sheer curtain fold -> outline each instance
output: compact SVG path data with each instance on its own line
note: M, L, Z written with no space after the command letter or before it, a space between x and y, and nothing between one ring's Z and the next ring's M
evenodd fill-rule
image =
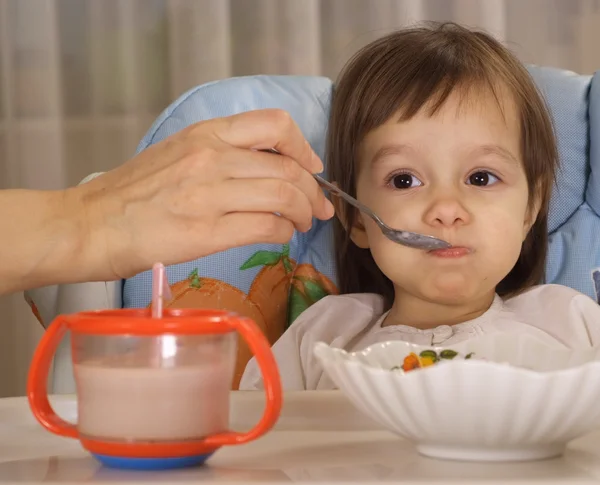
M324 75L335 78L345 61L362 45L394 29L425 20L452 20L488 30L506 43L525 61L590 73L599 68L600 0L189 0L0 0L0 188L19 187L51 189L72 185L91 172L109 169L128 159L155 116L181 93L195 85L221 78L258 73ZM29 358L41 332L19 295L0 299L0 396L22 394Z

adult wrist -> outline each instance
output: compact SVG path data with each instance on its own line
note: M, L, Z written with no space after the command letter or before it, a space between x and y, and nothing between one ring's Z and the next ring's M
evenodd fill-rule
M57 283L65 283L91 281L95 272L94 250L89 244L89 223L83 195L83 190L79 187L49 193L50 201L47 207L49 211L46 237L51 241L52 254L48 254L47 264L43 266L42 275L51 272L54 274L45 275L44 279L53 279Z
M83 281L109 281L121 278L115 266L115 251L114 242L119 240L116 227L112 223L117 217L118 210L109 190L105 187L103 181L99 179L90 181L70 190L70 194L77 212L76 217L79 236L79 243L76 249L82 270Z

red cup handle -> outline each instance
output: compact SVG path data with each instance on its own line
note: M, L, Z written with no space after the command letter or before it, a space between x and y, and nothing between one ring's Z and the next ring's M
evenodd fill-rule
M51 363L60 342L68 330L68 321L66 316L58 316L44 333L39 344L34 353L29 370L27 385L27 395L30 407L35 417L44 428L51 432L64 437L78 438L79 434L76 425L65 421L56 414L49 402L47 384Z
M258 327L248 318L237 316L226 318L225 322L239 333L247 342L249 347L256 359L263 376L266 399L266 407L262 417L256 426L246 433L232 432L221 433L206 437L203 441L206 445L218 447L225 445L243 444L256 439L271 429L278 420L282 405L282 390L280 377L277 365L268 341Z

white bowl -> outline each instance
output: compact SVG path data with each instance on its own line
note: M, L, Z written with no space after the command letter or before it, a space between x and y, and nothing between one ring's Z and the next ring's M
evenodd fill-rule
M319 342L314 346L314 353L331 379L358 409L390 430L414 442L419 452L430 457L475 461L518 461L548 458L562 454L568 442L600 426L600 348L573 351L556 346L550 347L525 336L498 335L493 337L479 338L448 347L463 354L476 352L471 360L458 359L408 372L391 369L402 365L403 359L408 353L432 349L439 351L446 347L425 347L398 341L376 344L362 351L350 353Z

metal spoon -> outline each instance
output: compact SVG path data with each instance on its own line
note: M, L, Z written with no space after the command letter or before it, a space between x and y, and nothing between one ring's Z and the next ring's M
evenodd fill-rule
M371 218L377 223L385 236L389 239L402 245L418 249L428 250L442 249L452 247L449 243L431 236L405 231L393 229L386 224L368 207L361 203L356 199L324 179L320 175L312 174L319 184L330 192L342 198L347 202L352 205Z
M435 237L411 232L393 229L382 221L372 210L360 202L356 199L316 174L312 174L319 184L331 193L339 196L365 214L372 218L378 225L386 237L395 242L408 247L425 250L430 250L450 248L451 244ZM276 149L264 149L265 152L276 154L280 154Z

